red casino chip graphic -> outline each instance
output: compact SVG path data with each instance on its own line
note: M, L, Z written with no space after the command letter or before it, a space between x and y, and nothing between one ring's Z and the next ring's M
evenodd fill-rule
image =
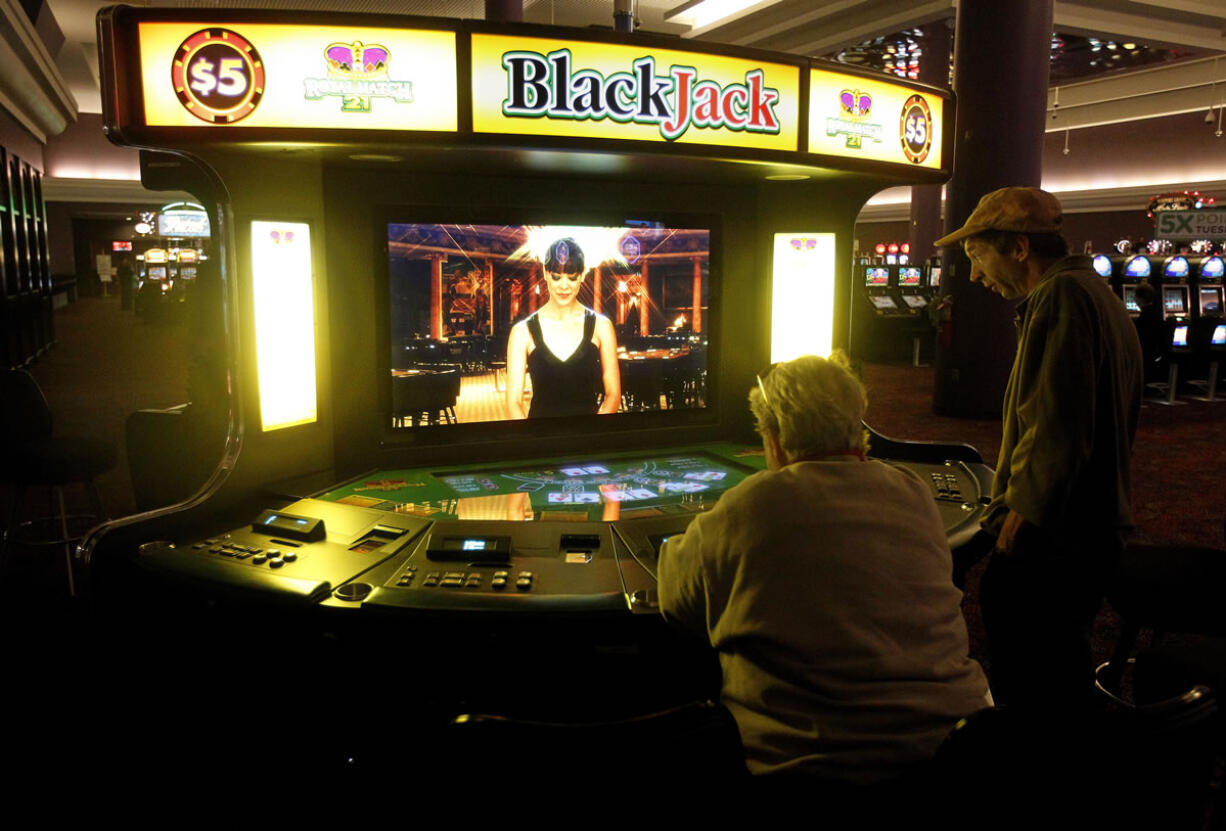
M908 160L917 164L924 162L929 154L932 141L931 109L923 95L915 94L908 98L902 109L900 124L900 138L903 151Z
M208 123L232 124L248 116L255 110L263 96L265 85L265 67L254 46L239 34L223 28L200 30L187 38L177 50L172 66L172 82L180 103L194 116Z

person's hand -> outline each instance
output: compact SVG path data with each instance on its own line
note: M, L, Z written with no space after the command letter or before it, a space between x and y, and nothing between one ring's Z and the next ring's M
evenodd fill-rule
M995 544L994 551L998 553L1011 553L1016 537L1025 521L1021 515L1011 509L1005 518L1002 528Z

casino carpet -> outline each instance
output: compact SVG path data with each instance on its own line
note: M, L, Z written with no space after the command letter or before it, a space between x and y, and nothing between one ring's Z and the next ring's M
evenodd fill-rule
M124 446L124 420L136 409L169 407L186 402L189 343L184 322L148 323L121 308L116 298L83 298L55 312L58 343L31 367L55 414L57 432L97 436L115 442L120 464L98 481L106 509L114 517L135 511ZM1222 450L1226 426L1226 404L1191 403L1180 407L1144 407L1134 457L1134 501L1140 541L1222 546L1226 491L1222 486L1226 455ZM870 399L868 420L881 434L896 438L968 442L978 448L988 463L993 465L1000 441L999 421L945 418L931 413L932 369L905 365L867 364L862 368ZM0 576L6 587L21 586L21 595L35 604L42 599L57 601L65 592L61 562L45 552L15 550ZM971 572L965 605L974 654L981 657L983 644L975 600L978 572ZM1106 654L1119 623L1108 609L1097 622L1095 643L1098 654ZM84 508L80 494L69 491L70 511ZM7 512L11 493L0 490L0 509Z

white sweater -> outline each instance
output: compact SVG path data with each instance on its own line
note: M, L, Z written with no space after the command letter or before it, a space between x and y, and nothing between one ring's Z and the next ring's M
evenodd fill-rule
M720 657L723 674L722 700L736 718L751 773L797 770L841 780L869 782L895 776L911 763L931 756L959 718L990 705L987 683L979 665L968 657L968 636L960 607L961 593L952 583L951 555L943 525L927 485L909 472L878 461L835 456L831 460L797 462L777 472L759 472L726 493L713 510L696 518L683 537L670 540L661 553L658 572L661 610L667 619L708 636Z

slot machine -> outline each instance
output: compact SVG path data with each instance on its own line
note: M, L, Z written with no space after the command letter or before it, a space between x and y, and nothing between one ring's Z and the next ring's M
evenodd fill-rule
M898 268L897 277L898 295L907 309L914 315L923 315L928 304L930 296L926 285L925 270L921 265L903 265Z
M1127 309L1131 315L1135 317L1140 314L1140 307L1137 301L1136 288L1141 282L1149 282L1152 274L1152 264L1150 258L1144 255L1131 255L1123 258L1119 273L1119 291Z
M1210 255L1202 258L1199 264L1196 285L1197 302L1195 308L1199 319L1221 319L1223 315L1223 277L1226 270L1226 263L1221 255Z
M1095 254L1092 259L1092 267L1097 274L1110 284L1114 275L1115 270L1115 266L1110 256L1103 254Z
M1160 288L1164 318L1169 321L1186 321L1191 319L1192 313L1190 278L1191 278L1191 268L1187 256L1175 255L1167 259L1163 264L1160 283L1155 287Z

